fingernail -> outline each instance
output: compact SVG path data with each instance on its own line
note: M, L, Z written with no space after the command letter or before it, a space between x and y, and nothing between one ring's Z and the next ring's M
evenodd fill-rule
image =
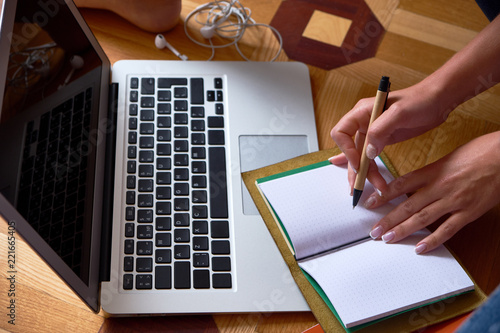
M417 245L415 249L416 254L420 254L426 250L427 249L427 245L426 243L422 243L418 245Z
M369 209L374 205L376 201L374 196L370 196L364 203L364 207L368 209Z
M331 164L332 163L332 159L336 158L334 157L336 156L331 156L333 157L328 158L328 160Z
M366 148L366 155L368 158L373 160L374 159L377 157L377 153L376 149L372 144L368 144Z
M381 235L383 232L383 230L381 226L378 226L372 230L369 235L370 235L371 238L376 239L381 236Z
M357 174L358 173L356 169L354 167L353 168L351 164L349 164L354 173Z
M387 233L382 236L382 240L387 243L388 242L394 239L395 235L395 232L393 231L391 231Z

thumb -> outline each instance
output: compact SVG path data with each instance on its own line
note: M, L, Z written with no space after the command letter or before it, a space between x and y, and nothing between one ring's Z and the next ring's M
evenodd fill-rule
M385 146L392 143L391 140L392 133L396 125L396 123L393 118L390 117L389 112L386 111L379 116L369 127L366 138L367 145L366 150L366 156L370 159L374 159L381 153Z

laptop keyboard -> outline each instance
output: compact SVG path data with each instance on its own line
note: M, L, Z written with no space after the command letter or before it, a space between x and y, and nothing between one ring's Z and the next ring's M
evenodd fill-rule
M75 95L50 111L44 113L38 118L27 123L25 131L25 139L19 188L17 199L17 208L30 224L40 235L63 259L73 270L76 274L80 274L84 233L84 217L86 189L90 125L92 101L92 88L88 88Z
M230 229L228 218L228 206L226 170L224 77L197 78L171 77L130 77L127 93L128 117L126 176L124 237L123 252L123 290L189 289L232 289Z

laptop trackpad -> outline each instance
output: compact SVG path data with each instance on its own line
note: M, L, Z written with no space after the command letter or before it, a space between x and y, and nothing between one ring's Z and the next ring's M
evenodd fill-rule
M245 172L280 162L309 152L308 147L307 135L245 135L239 137L239 142L240 162L241 172ZM246 215L260 215L245 185L242 183L243 213Z

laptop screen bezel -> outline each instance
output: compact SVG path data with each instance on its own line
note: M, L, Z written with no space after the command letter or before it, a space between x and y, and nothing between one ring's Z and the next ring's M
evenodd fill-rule
M101 238L102 210L103 196L102 185L104 181L105 141L108 128L106 121L108 117L108 93L110 81L110 71L111 65L109 60L77 8L71 0L58 1L53 2L57 5L67 6L100 59L102 63L99 97L99 125L98 130L101 137L97 146L96 161L96 176L94 180L95 190L93 198L93 211L91 233L90 256L89 279L87 284L77 275L73 271L31 226L5 197L0 194L0 213L9 225L15 223L15 229L24 239L46 262L63 280L95 313L99 312L99 288L100 277L99 273ZM4 0L0 20L0 49L8 52L0 52L0 72L3 76L0 80L0 107L3 102L5 87L5 77L9 60L9 54L17 5L18 0Z

